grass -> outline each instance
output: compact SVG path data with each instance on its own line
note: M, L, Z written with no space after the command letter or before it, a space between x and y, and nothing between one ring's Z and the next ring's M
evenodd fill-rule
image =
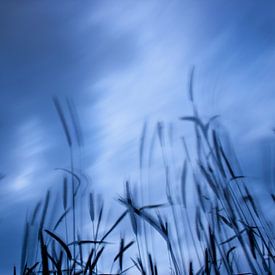
M14 266L14 274L152 274L274 274L274 226L269 215L263 211L257 197L253 195L248 182L231 155L225 147L214 122L217 116L213 117L208 121L202 121L194 101L192 72L190 83L189 95L193 110L193 115L181 117L182 123L192 123L194 127L194 137L192 145L182 138L184 152L180 176L177 176L175 164L167 157L168 148L174 145L169 140L164 123L158 123L153 141L147 141L146 137L147 125L143 127L139 151L139 165L141 172L145 164L145 143L150 144L149 157L151 163L154 143L159 142L165 178L165 201L161 203L144 204L148 189L144 186L137 188L129 182L125 182L125 194L118 198L118 202L123 208L120 214L116 212L116 217L108 215L108 211L102 199L95 191L89 193L83 175L75 169L73 161L74 147L81 148L83 143L75 110L71 102L67 102L72 128L71 132L59 100L53 99L66 137L72 163L69 169L58 169L64 174L62 194L57 194L49 190L43 201L38 202L31 215L27 218L24 231L20 269ZM56 195L58 204L54 208L54 202ZM269 199L275 201L272 193ZM73 143L73 135L77 142ZM118 238L114 243L114 236ZM140 182L143 182L141 173Z

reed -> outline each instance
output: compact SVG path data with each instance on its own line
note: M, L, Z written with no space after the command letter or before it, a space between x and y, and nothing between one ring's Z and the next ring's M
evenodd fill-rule
M144 200L138 198L146 196L146 188L142 187L133 193L133 186L128 180L125 184L125 194L117 199L124 209L106 224L106 204L96 195L95 190L88 192L86 198L78 195L83 188L83 174L74 170L73 154L71 153L71 167L58 169L63 173L63 190L60 202L59 215L52 227L48 220L50 212L58 210L52 209L54 193L48 190L45 199L34 207L33 213L26 221L23 239L20 274L149 274L153 275L164 274L272 274L275 270L275 261L274 225L270 219L269 214L263 211L258 199L249 188L249 183L234 161L236 157L228 154L214 122L219 117L215 116L206 121L201 118L195 103L193 87L194 69L190 76L189 95L193 110L193 115L180 117L181 123L192 123L194 130L193 144L189 144L182 138L183 151L180 178L172 174L175 169L174 164L169 162L168 146L174 146L172 142L167 142L166 124L159 122L151 140L146 135L148 126L144 123L139 151L139 167L141 171L146 166L145 157L148 142L148 168L150 172L152 161L152 157L158 140L160 147L166 185L165 201L161 203L154 202L144 205ZM71 131L60 102L55 98L54 103L63 128L70 152L74 149L73 136L78 147L83 145L82 137L75 108L69 100L67 104L74 131ZM90 237L86 237L77 213L83 203L87 206L87 218L90 222ZM30 245L30 234L37 237L36 245ZM120 233L120 238L114 243L112 237ZM68 186L68 176L71 176L72 186ZM159 247L166 248L160 257ZM274 194L270 194L270 200L274 202ZM125 230L126 225L131 226L132 230ZM159 242L153 242L151 238L157 238ZM139 180L143 182L142 172ZM156 244L149 247L148 242ZM12 271L16 275L16 266ZM118 250L113 249L116 244Z

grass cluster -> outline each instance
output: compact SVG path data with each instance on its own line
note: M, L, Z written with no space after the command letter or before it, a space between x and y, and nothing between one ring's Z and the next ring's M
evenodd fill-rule
M262 207L247 184L247 180L225 148L222 138L214 126L215 116L206 122L201 119L193 99L192 82L191 78L189 95L193 110L193 115L179 118L185 123L192 123L194 127L194 148L190 148L183 137L182 139L185 152L179 178L173 175L173 164L166 159L167 144L163 123L156 125L156 137L160 145L164 166L166 187L165 201L161 203L143 204L144 190L139 192L129 181L125 185L125 194L118 199L118 203L125 208L115 217L108 215L102 199L93 192L89 192L84 176L74 167L72 135L59 102L55 98L54 102L66 135L72 161L70 169L60 169L64 176L62 194L54 196L49 190L44 200L38 203L26 221L22 249L20 270L14 267L14 274L124 274L191 274L271 274L274 270L274 228L268 213L263 213ZM78 147L82 143L74 108L69 102L68 107ZM140 142L140 170L144 164L144 137L146 133L145 127ZM111 235L119 236L118 242L114 243ZM80 218L83 213L87 214L87 219ZM269 200L275 199L272 193ZM127 223L131 229L126 230ZM84 230L89 232L86 236Z

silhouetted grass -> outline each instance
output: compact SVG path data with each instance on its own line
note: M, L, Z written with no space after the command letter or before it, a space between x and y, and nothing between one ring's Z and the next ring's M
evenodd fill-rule
M192 123L194 127L194 141L189 145L183 137L183 149L185 153L182 157L182 163L180 177L174 177L175 166L168 161L167 149L174 144L167 142L165 123L158 123L153 139L149 142L146 132L147 125L143 128L139 153L140 160L139 165L141 171L145 165L145 141L149 143L149 169L151 169L152 156L157 136L159 141L165 174L166 201L161 203L141 204L146 189L137 190L128 181L125 185L125 194L117 200L126 209L110 219L106 227L106 207L102 199L96 195L95 191L87 192L86 198L80 195L83 185L82 175L74 169L72 153L70 169L58 169L64 174L63 191L60 199L60 209L51 209L54 193L49 191L43 202L38 203L25 225L21 257L21 274L153 274L271 274L274 270L274 229L268 213L264 213L261 205L251 191L245 177L227 152L222 139L214 125L215 116L206 121L202 120L194 102L193 85L194 70L192 70L190 82L189 96L193 109L193 115L180 117L181 123ZM64 130L70 151L72 152L73 140L65 115L58 100L53 99ZM78 147L83 144L82 137L75 109L68 100L69 113ZM90 221L88 238L78 215L86 214ZM51 211L59 212L59 216L53 221L48 220ZM85 203L87 208L86 213L79 213L79 205ZM114 243L110 237L120 231L120 238ZM160 254L159 247L166 248ZM69 176L71 176L71 187L69 187ZM37 242L30 241L35 237ZM275 200L272 193L270 198ZM158 243L152 241L156 238ZM112 249L116 246L117 250Z

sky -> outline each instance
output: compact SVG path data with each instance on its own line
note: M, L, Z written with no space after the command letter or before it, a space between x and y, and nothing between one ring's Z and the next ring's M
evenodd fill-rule
M3 177L0 183L0 272L8 270L18 261L23 223L26 211L59 179L55 168L68 166L68 150L64 134L52 100L56 95L65 109L67 99L71 100L77 109L84 138L84 149L82 153L81 167L93 180L94 188L102 192L108 190L108 198L115 198L123 189L123 181L127 178L135 179L138 175L138 143L143 124L146 120L150 133L158 120L173 123L180 132L191 139L191 134L178 121L179 116L190 114L187 86L191 68L195 66L194 88L196 101L205 119L218 113L219 119L226 129L230 129L230 136L247 174L262 186L263 154L272 158L274 150L275 104L274 80L275 62L275 5L273 1L180 0L164 1L101 1L26 1L0 0L0 7L0 172ZM267 176L268 188L271 188L271 178ZM272 174L268 167L264 174Z

